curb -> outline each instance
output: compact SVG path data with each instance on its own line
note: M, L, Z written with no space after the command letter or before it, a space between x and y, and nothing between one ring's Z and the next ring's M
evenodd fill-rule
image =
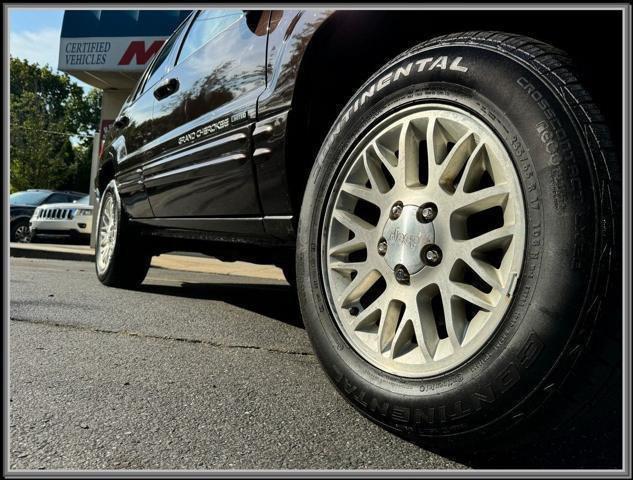
M207 259L201 262L199 258L188 258L184 256L166 254L153 258L151 267L160 269L234 276L259 278L280 281L286 281L282 271L276 267L247 264L241 264L244 262L223 262L213 259ZM10 256L25 258L82 261L94 263L96 255L91 251L77 251L77 249L70 249L51 247L38 248L29 244L24 245L14 243L10 244Z
M69 252L63 251L26 248L22 248L17 246L10 246L10 257L34 258L49 259L66 260L81 261L94 262L95 256L91 253Z

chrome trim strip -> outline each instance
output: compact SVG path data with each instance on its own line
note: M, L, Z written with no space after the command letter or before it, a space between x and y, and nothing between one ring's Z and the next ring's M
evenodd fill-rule
M131 185L136 185L138 181L138 179L136 179L132 180L123 182L119 182L119 186L118 184L119 189L123 189Z
M152 176L145 176L144 180L146 184L151 181L166 177L201 168L214 164L238 160L245 160L247 157L243 154L236 154L227 156L215 158L207 161L187 165L178 169L166 171Z
M269 148L263 147L265 148L258 148L254 151L253 156L256 157L269 154L271 153L271 149Z
M262 121L258 122L253 132L253 136L256 137L260 135L265 134L272 132L273 128L273 126L269 124L261 125Z
M170 152L162 156L152 160L144 165L143 172L145 175L150 170L160 165L197 152L216 147L229 143L247 138L246 134L242 132L239 132L220 138L215 137L194 146L186 145L182 148L174 152Z

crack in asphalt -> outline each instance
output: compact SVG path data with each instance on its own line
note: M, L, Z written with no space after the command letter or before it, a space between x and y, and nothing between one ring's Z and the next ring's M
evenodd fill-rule
M67 324L44 320L40 320L10 317L10 321L55 327L66 328L77 330L88 331L95 333L102 333L114 335L120 335L158 340L175 341L192 344L202 344L214 347L228 349L262 350L272 353L277 353L291 355L314 357L316 355L312 352L305 352L265 347L255 345L229 344L207 340L159 335L145 334L137 331L108 329L91 327L86 325L79 325Z

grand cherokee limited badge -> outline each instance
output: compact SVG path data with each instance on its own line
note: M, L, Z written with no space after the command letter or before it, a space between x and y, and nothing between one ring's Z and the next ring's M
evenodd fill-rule
M178 139L178 144L181 145L184 143L191 142L202 137L204 137L210 134L218 132L227 128L230 124L229 117L226 117L214 122L206 125L198 129L181 136Z

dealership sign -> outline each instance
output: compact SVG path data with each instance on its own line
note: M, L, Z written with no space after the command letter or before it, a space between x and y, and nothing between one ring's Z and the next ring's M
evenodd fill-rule
M61 38L58 68L63 71L85 70L100 71L142 71L147 63L161 47L167 37L114 37L66 38Z

